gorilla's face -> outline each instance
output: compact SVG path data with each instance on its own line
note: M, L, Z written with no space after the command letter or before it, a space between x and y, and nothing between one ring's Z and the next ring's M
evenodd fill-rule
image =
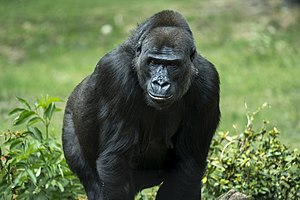
M194 67L192 61L195 51L193 41L191 35L181 29L170 27L159 27L152 30L140 43L137 49L137 53L136 68L141 88L144 90L144 94L146 98L147 103L157 109L161 109L169 107L173 102L178 100L186 93L190 86L192 73Z

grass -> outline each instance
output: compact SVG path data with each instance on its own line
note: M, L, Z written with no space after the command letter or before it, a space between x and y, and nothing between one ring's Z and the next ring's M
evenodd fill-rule
M300 140L299 134L300 130L300 66L299 9L295 8L288 10L283 8L279 0L275 0L268 3L254 3L236 0L222 1L189 0L185 1L166 1L152 0L151 2L127 0L125 1L97 0L85 1L76 0L54 1L22 0L8 1L0 0L0 101L0 132L11 128L11 121L6 114L16 105L15 96L20 96L33 101L37 96L48 94L52 96L58 96L66 100L73 88L88 74L92 71L99 58L126 39L131 30L140 22L154 13L164 9L174 9L181 12L190 23L199 51L217 66L221 79L221 99L222 121L219 130L227 130L234 131L231 125L235 124L238 130L242 131L244 127L246 110L244 105L246 101L250 111L254 110L267 101L272 107L258 117L266 119L281 130L283 143L299 148ZM101 27L107 24L112 27L112 32L106 35L101 32ZM62 118L62 113L55 122L55 131L59 134Z

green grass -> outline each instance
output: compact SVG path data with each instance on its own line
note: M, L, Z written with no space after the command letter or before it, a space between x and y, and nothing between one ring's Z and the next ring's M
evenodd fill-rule
M265 102L269 103L272 107L259 116L270 121L272 125L276 125L281 132L283 142L294 147L300 147L300 83L300 37L299 10L283 10L279 1L273 1L268 5L252 4L246 1L201 1L197 0L177 1L138 1L128 0L124 1L96 0L85 1L75 0L54 1L20 0L8 1L0 0L0 120L0 131L10 129L12 120L7 117L7 112L17 105L14 96L20 96L33 101L38 96L48 94L52 96L58 96L66 100L73 88L88 74L92 71L99 58L126 39L131 30L140 22L154 13L164 9L174 9L181 12L190 23L199 51L217 66L221 79L221 99L222 121L219 130L227 130L234 131L231 125L235 124L238 130L243 131L246 111L244 105L246 101L250 111L254 110ZM104 24L110 24L114 30L110 34L104 36L100 30ZM55 128L58 135L61 127L62 113L55 122Z

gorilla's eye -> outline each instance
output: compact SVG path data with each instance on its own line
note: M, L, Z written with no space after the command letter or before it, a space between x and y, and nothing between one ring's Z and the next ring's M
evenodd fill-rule
M150 59L149 63L150 65L154 65L155 64L154 60Z
M153 66L157 64L156 60L151 57L148 57L147 60L147 64L151 66Z

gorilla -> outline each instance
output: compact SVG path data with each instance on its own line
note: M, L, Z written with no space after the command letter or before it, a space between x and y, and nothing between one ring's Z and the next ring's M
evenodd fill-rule
M62 140L65 158L70 168L79 178L84 187L89 200L133 200L136 193L145 188L160 185L156 199L161 200L195 200L201 198L201 181L206 165L206 161L211 140L220 121L219 98L219 77L214 65L204 58L197 52L191 31L186 21L179 13L167 10L157 13L138 26L126 41L102 57L91 74L84 79L74 90L69 97L65 110Z

